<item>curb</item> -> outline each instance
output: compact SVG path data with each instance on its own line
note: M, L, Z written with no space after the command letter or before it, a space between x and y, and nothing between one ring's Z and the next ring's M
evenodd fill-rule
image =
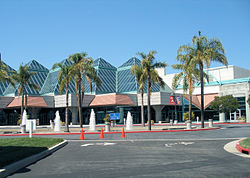
M220 127L215 127L211 128L195 129L188 129L172 130L157 130L151 131L153 130L149 131L125 131L125 133L146 133L163 132L179 132L196 131L202 131L213 130L220 129ZM79 133L40 133L34 134L36 133L32 134L32 135L36 136L43 135L80 135L80 131ZM27 136L30 134L0 134L0 136ZM105 132L105 134L120 134L123 132L121 131L117 132ZM84 132L84 134L100 134L100 132Z
M64 141L50 148L49 149L39 153L23 159L11 164L7 166L2 169L0 169L0 177L6 177L20 169L21 169L37 161L38 161L43 158L63 147L68 143L67 140Z
M240 143L242 140L238 141L236 144L236 148L239 152L250 155L250 149L247 149L240 146Z

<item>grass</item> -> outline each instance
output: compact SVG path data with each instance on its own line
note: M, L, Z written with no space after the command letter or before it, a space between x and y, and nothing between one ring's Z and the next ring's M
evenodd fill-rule
M241 147L248 149L250 149L250 138L246 138L248 139L243 139L245 140L241 141L240 146L241 144Z
M63 139L53 138L2 138L4 139L0 139L0 168L1 168L17 161L46 150L51 147L63 141Z

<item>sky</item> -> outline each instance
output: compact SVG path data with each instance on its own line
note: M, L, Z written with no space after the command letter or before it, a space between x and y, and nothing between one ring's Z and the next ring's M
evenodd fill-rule
M116 67L118 67L132 57L140 57L135 54L141 52L147 53L151 50L157 50L156 61L161 62L166 62L169 66L166 68L167 74L175 72L170 65L177 63L176 58L178 48L182 45L192 44L192 37L198 34L198 29L208 38L216 38L221 41L226 52L226 56L230 65L234 65L245 68L250 69L250 0L148 0L35 0L0 0L0 52L2 56L2 60L13 68L17 70L20 64L25 64L34 59L50 70L53 64L61 61L70 55L79 52L87 52L89 56L94 59L101 57ZM221 64L213 63L211 67L221 66Z

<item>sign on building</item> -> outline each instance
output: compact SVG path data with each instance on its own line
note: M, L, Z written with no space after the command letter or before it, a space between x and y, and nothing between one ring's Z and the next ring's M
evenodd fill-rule
M177 105L181 104L181 97L180 96L176 96L176 99Z
M170 105L174 105L175 104L174 97L175 96L170 96Z
M110 116L110 120L119 120L120 118L120 113L111 113Z
M176 104L179 105L181 104L181 97L180 96L176 96L175 99L176 97ZM175 104L174 96L170 96L170 105L174 105Z

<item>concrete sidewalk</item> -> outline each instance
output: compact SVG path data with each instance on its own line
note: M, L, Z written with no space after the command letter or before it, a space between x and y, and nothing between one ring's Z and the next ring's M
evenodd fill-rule
M178 124L173 126L167 125L166 124L162 125L156 124L158 125L152 125L151 129L152 133L154 131L159 131L184 130L186 129L186 125L184 124ZM97 125L96 127L96 131L89 131L89 127L88 125L84 125L81 129L79 125L77 126L69 126L69 133L80 133L83 128L84 133L89 133L93 132L93 133L97 132L97 133L101 131L102 128L105 132L105 125ZM65 131L65 126L62 126L61 131L59 132L55 132L51 127L47 125L48 126L37 126L36 130L33 131L33 134L43 134L41 133L48 134L53 134L68 133L63 131ZM21 134L21 130L20 126L12 126L8 127L4 126L0 126L0 134L2 135L7 134L5 135L14 134ZM134 125L132 130L126 131L126 128L125 131L128 132L139 132L148 131L148 127L147 126L143 127L139 125ZM122 129L126 127L123 125L118 125L116 126L111 126L110 129L110 133L115 132L122 132ZM197 129L201 129L199 125L194 125L193 124L192 129L196 130ZM208 129L208 127L205 127L205 129ZM28 132L25 133L28 134Z
M79 125L70 125L69 128L69 132L65 132L65 126L62 126L61 130L60 132L56 132L48 125L45 125L41 126L37 126L35 131L32 132L35 134L62 134L71 133L80 134L82 127L81 129ZM187 131L185 123L179 123L175 124L171 127L169 123L165 123L161 124L156 123L151 126L151 130L152 132L161 131L163 132L168 131L174 131L172 132L179 130ZM0 136L15 134L21 134L21 130L20 126L0 126ZM95 132L91 131L92 132L88 131L89 129L89 125L83 125L83 130L86 134L91 133L99 133L103 127L104 132L105 130L105 125L103 124L99 124L101 125L96 125L96 130ZM139 124L134 124L132 130L128 131L124 130L127 132L149 132L148 130L148 126L143 127ZM194 131L208 129L212 129L208 127L208 123L205 123L205 128L201 129L200 123L193 122L192 125L192 130ZM113 127L112 125L110 128L110 132L108 133L118 132L122 132L122 129L125 128L125 125L118 125L117 123L117 125ZM213 128L217 128L218 130L219 125L228 125L232 124L234 125L239 124L250 125L250 123L234 123L236 122L230 123L221 123L215 122ZM25 133L28 134L28 132Z

